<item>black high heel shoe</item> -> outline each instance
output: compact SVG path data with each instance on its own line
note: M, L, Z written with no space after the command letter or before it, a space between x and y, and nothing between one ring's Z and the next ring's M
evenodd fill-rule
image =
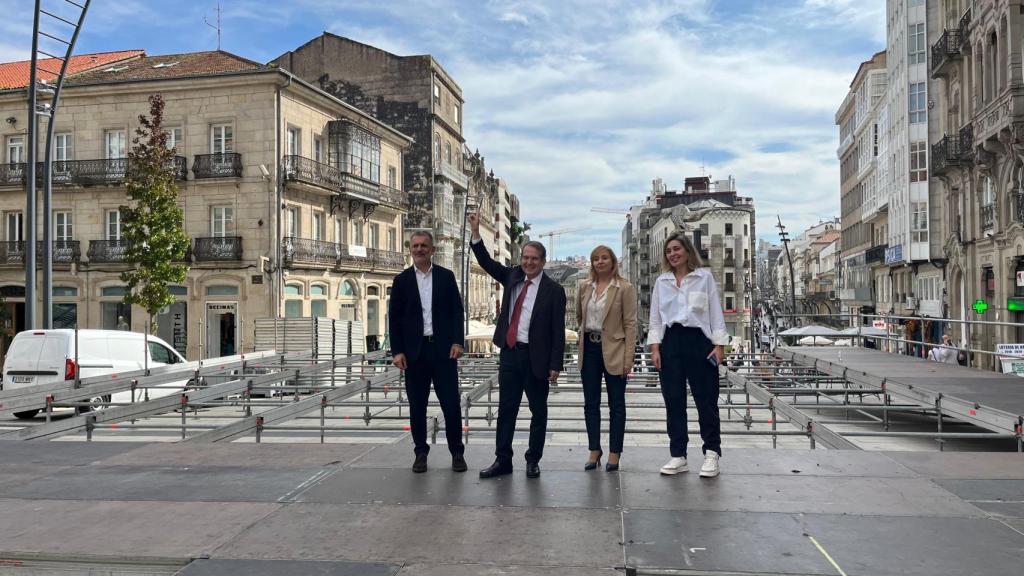
M600 464L601 457L603 456L603 450L599 450L599 453L596 461L592 462L589 461L585 463L584 470L587 471L595 470Z
M606 472L614 472L619 470L619 464L617 461L616 463L606 462L605 468Z

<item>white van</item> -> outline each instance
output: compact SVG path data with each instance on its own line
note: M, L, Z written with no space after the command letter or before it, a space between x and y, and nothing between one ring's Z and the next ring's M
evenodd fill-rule
M22 331L16 335L7 353L2 375L3 388L7 390L73 380L77 375L81 379L97 376L145 369L148 355L148 368L155 368L171 364L184 363L185 359L171 346L158 337L146 335L142 333L108 330L78 330L79 351L76 362L75 343L75 331L68 329ZM149 398L163 396L182 390L186 381L148 390ZM113 401L130 402L130 391L90 400L96 406ZM31 410L15 413L17 418L33 418L40 410ZM136 393L136 401L142 394Z

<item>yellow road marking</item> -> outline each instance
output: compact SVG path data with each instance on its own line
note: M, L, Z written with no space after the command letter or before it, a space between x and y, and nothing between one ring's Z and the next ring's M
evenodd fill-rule
M820 543L811 535L806 535L809 539L822 554L832 565L837 571L841 576L848 576L842 569L838 564L830 555Z

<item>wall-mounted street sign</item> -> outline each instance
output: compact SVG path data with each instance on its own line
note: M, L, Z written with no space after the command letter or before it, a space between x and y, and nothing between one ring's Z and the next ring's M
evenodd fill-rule
M977 299L972 306L972 308L977 314L982 315L986 312L989 306L985 300L981 299Z

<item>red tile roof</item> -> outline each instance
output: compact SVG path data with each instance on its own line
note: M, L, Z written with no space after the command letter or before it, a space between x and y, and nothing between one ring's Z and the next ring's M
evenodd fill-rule
M144 50L129 50L121 51L78 55L72 57L68 64L67 72L69 76L88 71L100 67L108 67L109 65L144 55ZM7 89L24 87L28 86L30 75L30 60L16 62L0 63L0 89ZM56 77L55 73L60 71L61 60L51 58L39 60L37 64L37 75L40 80L50 80Z
M68 82L73 85L102 84L112 82L139 81L210 76L243 72L255 72L274 68L224 51L204 51L179 54L155 56L143 56L105 67L94 69L74 77Z

